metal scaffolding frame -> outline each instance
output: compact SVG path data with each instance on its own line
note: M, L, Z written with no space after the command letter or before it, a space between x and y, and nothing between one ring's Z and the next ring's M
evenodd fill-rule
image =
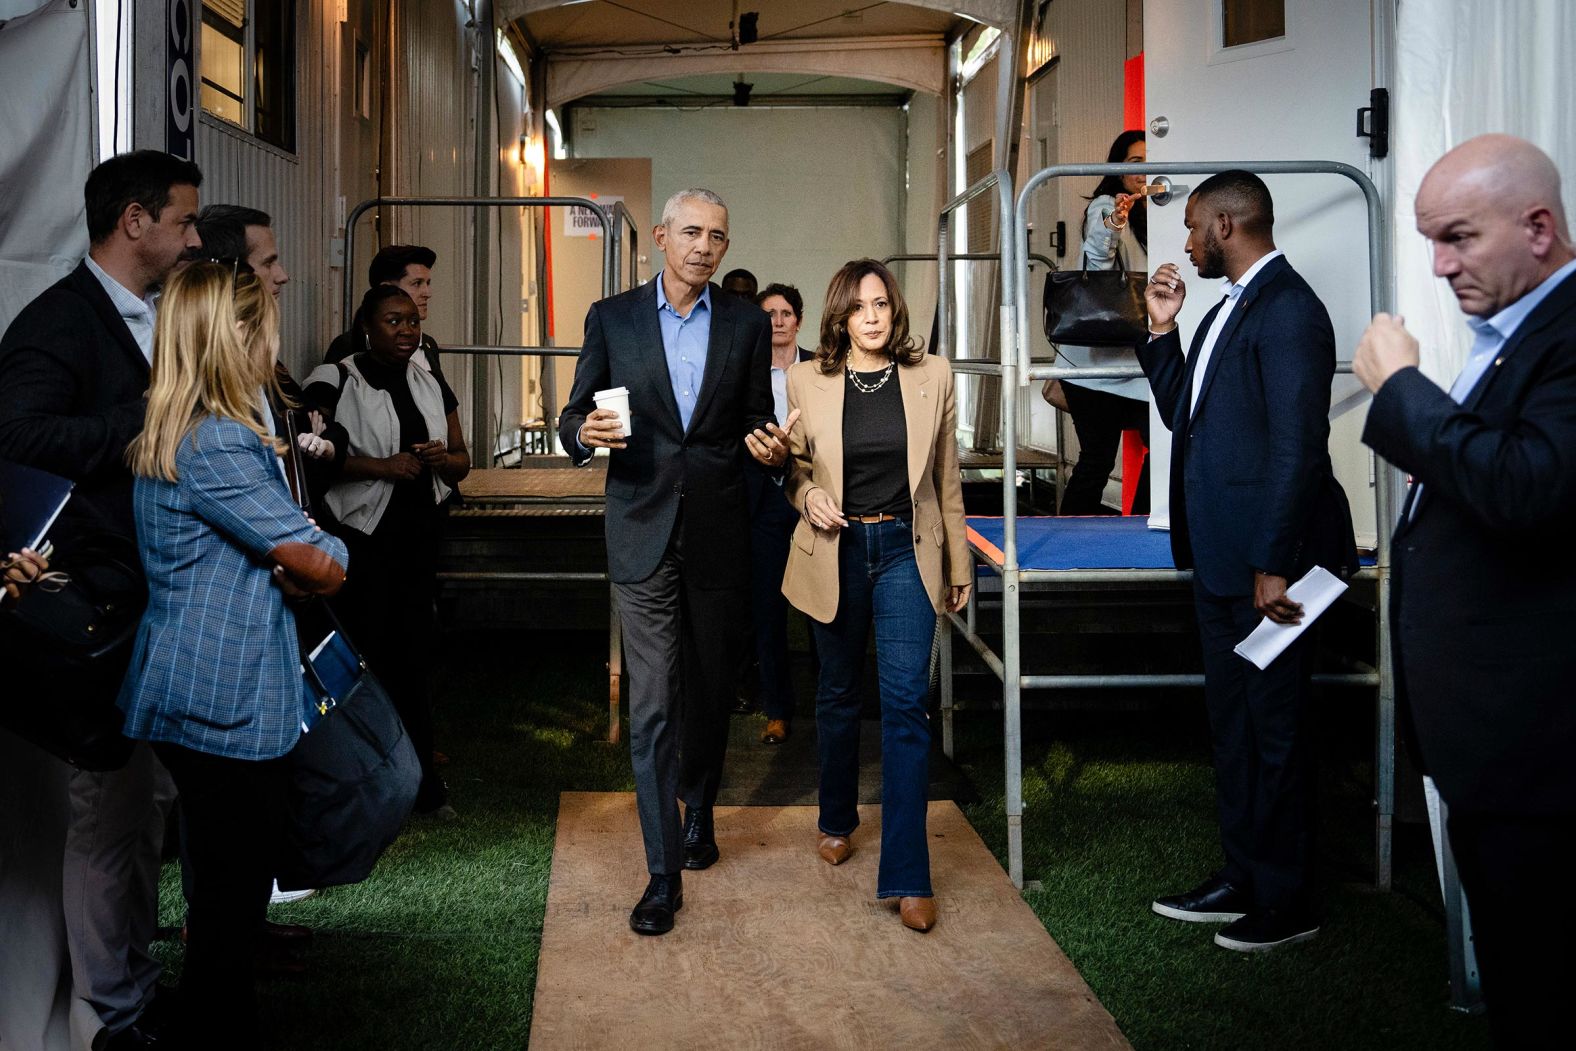
M1032 586L1186 582L1192 573L1179 570L1025 570L1018 565L1016 494L1017 401L1019 388L1033 380L1143 376L1137 365L1076 368L1031 364L1027 269L1016 264L1028 255L1028 199L1039 188L1052 179L1071 176L1212 174L1231 168L1266 174L1333 174L1350 180L1362 190L1367 206L1371 306L1374 312L1389 310L1387 260L1382 205L1376 187L1361 170L1339 162L1303 161L1299 162L1214 162L1056 165L1038 171L1025 182L1012 211L1011 237L1003 230L1004 273L1002 311L1003 347L1014 350L999 362L955 361L955 371L1000 376L1002 392L1004 532L1001 563L1003 654L997 655L977 632L979 588L974 589L964 615L948 614L949 620L1003 684L1008 870L1014 885L1023 887L1023 828L1021 700L1024 689L1111 688L1202 685L1201 675L1129 674L1107 675L1024 675L1021 666L1021 591ZM1315 682L1376 687L1376 746L1375 825L1376 885L1390 887L1394 801L1395 713L1388 616L1390 581L1390 528L1399 491L1399 474L1377 457L1374 466L1378 547L1376 563L1358 575L1376 581L1376 669L1315 677ZM944 631L941 648L943 748L950 757L953 747L953 700L951 631ZM995 172L948 204L939 221L944 278L949 213L993 183L1000 189L1011 185L1004 172ZM942 325L943 349L950 335ZM1350 372L1349 362L1337 371Z
M591 211L603 230L602 298L619 293L620 255L627 249L630 287L638 281L638 232L631 214L621 201L609 208L587 197L379 197L361 201L348 213L343 233L345 248L343 303L347 323L355 311L354 228L362 216L376 207L518 207L525 208L578 207ZM609 715L608 742L616 744L620 740L621 654L621 623L614 589L609 583ZM607 572L514 572L484 571L438 573L439 582L565 582L608 581ZM440 347L441 352L480 357L492 355L523 357L578 357L581 347L464 344ZM479 361L474 376L472 435L473 459L492 455L494 436L484 434L487 417L486 370ZM547 423L551 429L554 413L549 411ZM623 240L626 226L628 233L627 246Z

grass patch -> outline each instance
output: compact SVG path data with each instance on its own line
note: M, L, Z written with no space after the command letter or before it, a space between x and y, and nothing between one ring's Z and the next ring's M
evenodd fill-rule
M1024 734L1025 878L1041 884L1025 898L1137 1048L1479 1048L1489 1046L1485 1022L1448 1011L1444 932L1426 830L1402 827L1395 849L1399 893L1380 894L1371 889L1372 835L1366 796L1350 794L1365 779L1350 770L1351 737L1367 725L1364 706L1326 712L1320 849L1324 901L1322 933L1310 943L1263 955L1229 953L1212 945L1213 925L1175 923L1150 914L1153 897L1186 889L1220 864L1212 777L1201 702L1148 712L1026 713ZM999 716L984 713L959 719L958 756L981 797L964 811L1005 867L1006 859Z

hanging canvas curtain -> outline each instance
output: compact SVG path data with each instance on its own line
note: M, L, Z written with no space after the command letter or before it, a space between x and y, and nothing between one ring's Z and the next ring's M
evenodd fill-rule
M1529 139L1548 152L1563 174L1566 207L1576 206L1576 108L1569 104L1569 61L1576 48L1576 5L1550 0L1399 0L1394 110L1395 198L1392 206L1397 309L1422 345L1422 370L1447 387L1464 362L1472 338L1447 283L1432 276L1430 249L1415 227L1414 198L1425 172L1446 150L1476 135L1500 131Z
M4 330L27 302L75 266L88 249L82 187L93 162L88 4L54 0L29 14L0 23L0 66L5 87L0 93L0 331Z

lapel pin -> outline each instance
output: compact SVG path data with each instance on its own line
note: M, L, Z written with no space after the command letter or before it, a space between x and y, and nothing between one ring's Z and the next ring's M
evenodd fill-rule
M1503 363L1504 358L1502 357L1497 357L1493 364L1497 367Z

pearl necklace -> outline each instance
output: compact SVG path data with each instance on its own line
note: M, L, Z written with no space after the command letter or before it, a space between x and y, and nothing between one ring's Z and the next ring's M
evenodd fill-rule
M890 379L895 369L895 359L892 359L882 373L881 378L872 384L868 384L860 379L851 365L845 368L845 372L849 380L858 391L869 394L879 391Z

